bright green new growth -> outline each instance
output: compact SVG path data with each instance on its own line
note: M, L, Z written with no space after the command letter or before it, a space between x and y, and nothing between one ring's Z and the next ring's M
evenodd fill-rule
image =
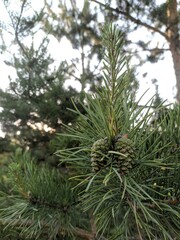
M122 52L123 39L118 28L110 24L105 26L102 31L104 60L103 58L103 66L104 85L94 94L86 96L85 103L81 103L85 113L83 115L74 103L75 110L70 110L78 115L79 120L75 127L66 126L66 134L59 134L59 142L63 136L76 140L73 148L61 149L56 153L60 158L60 163L65 163L66 169L56 170L49 169L45 166L39 166L35 165L29 154L17 151L9 168L9 183L11 191L0 190L0 222L9 232L15 229L22 239L64 239L75 240L84 239L119 240L130 239L151 240L158 239L171 240L175 238L179 239L179 223L180 213L179 209L180 187L180 167L179 163L180 153L179 145L180 133L179 125L180 119L180 106L176 104L171 111L161 105L156 109L152 111L153 103L152 99L143 107L139 107L139 102L135 102L129 88L131 74L128 67L128 62Z
M120 31L112 26L103 28L103 46L105 47L104 56L103 66L104 68L103 73L104 77L105 91L102 92L102 96L100 93L100 97L105 100L105 105L107 113L107 119L106 119L109 132L109 136L112 138L119 133L121 125L123 124L122 119L118 119L122 113L122 109L123 101L126 100L124 95L124 91L127 83L125 78L126 70L123 68L127 67L126 65L126 60L125 56L121 55L121 50L123 43L122 37Z

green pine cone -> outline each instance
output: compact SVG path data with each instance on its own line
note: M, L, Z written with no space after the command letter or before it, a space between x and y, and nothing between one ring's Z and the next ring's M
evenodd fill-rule
M109 143L108 138L103 138L105 139L100 139L93 143L91 150L91 162L92 170L95 172L99 171L101 169L105 166L106 166L107 162L107 156L109 149Z
M114 155L113 163L113 167L115 167L121 175L122 174L126 174L130 171L129 170L133 168L134 161L135 157L135 148L133 143L130 139L122 137L123 138L118 138L115 143L114 148L115 151L120 153L123 155Z

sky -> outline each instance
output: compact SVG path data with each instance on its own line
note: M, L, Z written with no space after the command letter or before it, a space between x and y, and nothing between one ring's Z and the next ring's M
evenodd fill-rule
M157 79L157 83L159 87L159 91L160 95L163 99L167 99L170 103L175 101L174 97L176 93L175 83L176 85L173 64L170 52L166 51L164 55L164 59L159 61L152 65L149 61L141 67L137 69L137 77L140 83L138 92L137 96L140 97L148 88L149 90L144 99L145 103L155 93L155 89L152 83L152 79ZM49 46L49 51L57 62L65 59L69 61L73 54L74 55L79 54L77 50L73 49L70 43L67 39L63 38L59 43L55 38L51 37L51 40ZM0 88L4 89L8 87L9 79L8 80L9 74L12 78L16 76L15 70L11 67L6 65L4 61L12 57L12 52L16 53L12 46L10 52L0 53L0 64L1 68L0 83ZM9 21L8 15L1 0L0 1L0 22L5 22ZM143 34L143 39L146 34L148 39L148 32L145 28L141 28L138 32L134 33L130 36L134 42L139 40L139 36ZM43 0L32 0L33 5L34 9L43 4ZM9 45L13 37L11 34L6 33L4 36ZM79 87L77 80L76 82L69 81L68 84ZM158 39L154 39L151 41L164 41L160 36L157 36ZM132 57L132 64L136 64L137 59ZM43 33L39 32L36 39L39 39L39 36ZM61 59L59 59L59 52L61 52ZM147 73L145 78L143 77L144 73ZM83 0L78 2L83 4ZM0 46L1 44L1 38L0 40ZM58 54L56 53L58 48ZM16 0L13 1L16 3ZM37 43L38 46L38 40Z

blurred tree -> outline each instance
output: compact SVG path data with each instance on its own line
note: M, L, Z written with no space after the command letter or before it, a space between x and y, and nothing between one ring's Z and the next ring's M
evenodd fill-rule
M102 24L105 20L109 21L112 20L97 6L92 6L89 0L85 0L80 2L73 0L68 2L66 1L52 1L45 0L45 13L46 10L49 17L42 20L43 28L45 32L49 32L51 34L57 39L59 40L63 37L70 41L74 49L78 50L79 54L74 58L71 59L72 67L74 71L70 73L71 79L79 82L81 86L82 100L83 98L83 93L87 86L90 91L94 91L101 86L102 81L102 77L100 74L102 68L101 61L103 57L102 44L100 35ZM138 87L138 82L135 76L135 69L131 68L131 82L128 88L134 93ZM124 38L126 40L126 33L122 30ZM126 51L126 45L124 45L122 50Z
M79 82L81 86L81 90L84 91L87 86L93 92L96 84L96 87L101 84L102 79L99 73L99 68L100 60L102 57L100 36L100 32L98 24L98 14L97 9L91 9L89 1L83 1L79 2L71 1L57 1L52 2L45 0L45 11L47 11L49 17L44 19L43 20L44 29L47 33L51 28L50 32L53 36L59 40L63 37L70 41L74 49L78 50L78 55L74 58L71 59L73 70L74 68L74 73L71 77ZM55 5L53 8L53 4Z
M33 149L39 159L44 160L47 152L52 153L49 147L49 141L53 138L55 133L63 131L63 124L73 124L75 121L75 115L71 112L66 111L67 108L73 108L72 98L75 103L80 97L80 93L72 87L65 87L65 82L69 76L71 69L65 61L61 61L60 65L56 66L53 59L48 52L48 46L49 40L47 36L42 39L37 47L35 43L36 32L40 31L40 21L44 15L42 11L39 13L35 12L34 15L26 16L27 7L30 7L26 0L21 2L20 9L16 11L18 12L10 11L10 6L6 6L11 20L11 24L14 31L15 40L13 44L17 44L17 49L11 58L13 58L5 62L6 64L16 69L16 77L10 79L9 87L5 90L0 89L0 105L3 109L0 113L0 123L1 121L3 131L7 133L11 138L15 140L17 144L24 148L29 148Z
M106 1L90 0L90 2L98 3L102 10L108 16L114 21L118 22L123 30L124 29L127 34L137 30L139 28L145 27L152 35L153 38L155 33L157 33L164 38L165 42L158 42L156 46L152 47L151 45L152 41L152 37L150 40L144 40L142 34L140 34L140 38L137 43L140 48L144 51L150 52L149 53L146 59L152 62L157 62L159 58L165 51L169 50L171 53L174 65L174 69L176 78L177 95L176 96L177 101L180 102L180 42L179 28L180 18L180 12L177 0L168 0L161 2L153 0L149 1L145 0L136 1L138 0L112 0ZM135 42L129 41L130 44Z

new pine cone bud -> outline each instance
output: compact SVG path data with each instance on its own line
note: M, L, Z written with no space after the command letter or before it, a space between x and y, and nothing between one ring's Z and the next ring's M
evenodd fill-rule
M120 137L122 138L117 138L117 139L114 146L114 150L119 153L121 154L119 155L114 155L113 163L113 167L115 167L121 175L122 174L127 174L128 172L133 166L134 161L135 157L135 148L133 142L129 139L125 137Z
M100 139L93 143L91 150L91 162L92 170L95 172L99 171L101 169L107 165L107 155L110 147L109 145L108 138L103 138L105 139Z

